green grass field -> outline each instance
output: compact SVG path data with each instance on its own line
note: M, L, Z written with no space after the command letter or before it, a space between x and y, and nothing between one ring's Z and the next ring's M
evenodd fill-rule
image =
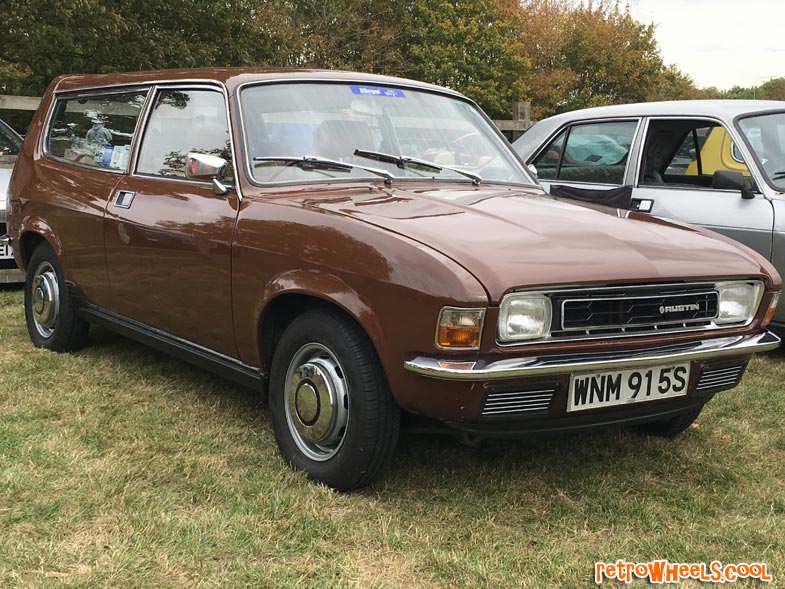
M785 579L785 355L754 359L740 388L717 395L694 427L675 440L650 439L624 432L537 438L514 442L488 442L478 448L467 448L451 438L404 434L388 476L372 487L351 495L336 494L289 470L277 453L266 408L253 393L103 330L94 330L89 348L75 355L60 355L32 348L24 324L21 289L0 288L0 587L111 587L115 588L212 587L566 588L591 586L594 561L669 559L674 562L765 561L776 580ZM748 580L733 586L761 586ZM679 587L705 586L689 581Z

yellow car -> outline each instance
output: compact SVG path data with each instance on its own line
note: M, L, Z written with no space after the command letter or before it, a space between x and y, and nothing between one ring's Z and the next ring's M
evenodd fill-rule
M686 168L685 174L695 176L703 174L712 174L718 170L728 170L739 171L745 176L751 176L749 170L742 157L724 127L719 126L710 129L700 151L700 160L694 158Z

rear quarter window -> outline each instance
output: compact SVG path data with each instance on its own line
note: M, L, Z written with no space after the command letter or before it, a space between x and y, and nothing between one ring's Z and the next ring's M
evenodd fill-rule
M137 121L143 109L147 91L140 91L106 94L92 94L88 96L60 98L56 101L46 137L46 152L48 156L80 165L115 171L126 170Z

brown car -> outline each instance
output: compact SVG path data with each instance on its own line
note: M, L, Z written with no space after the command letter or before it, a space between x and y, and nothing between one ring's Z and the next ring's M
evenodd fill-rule
M418 82L354 73L215 69L62 76L52 82L31 125L9 187L8 241L27 276L24 307L33 344L61 352L83 347L91 323L102 324L256 388L267 389L275 434L283 457L315 479L342 491L366 484L379 475L394 452L402 413L434 418L459 431L478 436L512 436L527 432L637 424L654 434L674 435L688 427L715 392L737 386L752 353L776 348L780 340L766 330L782 285L776 270L758 254L711 232L631 212L593 205L579 206L545 195L508 144L474 103L454 91Z

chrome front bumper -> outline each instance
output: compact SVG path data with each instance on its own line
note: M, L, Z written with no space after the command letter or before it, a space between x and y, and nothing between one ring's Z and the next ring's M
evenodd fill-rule
M450 360L419 356L404 363L406 369L431 378L466 381L503 379L622 368L637 366L646 366L747 355L776 349L780 344L780 338L769 331L752 336L738 336L712 339L633 351L600 352L596 353L513 358L490 362Z

